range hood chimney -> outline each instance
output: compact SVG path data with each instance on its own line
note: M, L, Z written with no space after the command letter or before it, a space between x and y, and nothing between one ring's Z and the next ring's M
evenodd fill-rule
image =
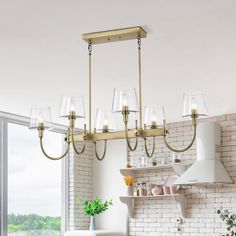
M197 128L197 160L187 171L183 173L180 178L174 183L180 185L194 184L229 183L233 183L227 172L220 159L221 139L221 128L219 124L213 123L200 123Z

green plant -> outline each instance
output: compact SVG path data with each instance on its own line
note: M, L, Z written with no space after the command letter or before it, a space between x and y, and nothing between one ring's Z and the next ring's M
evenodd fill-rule
M86 200L82 200L82 198L80 197L78 198L77 199L77 203L80 203L82 201L83 208L84 214L90 216L94 216L102 213L106 211L111 204L112 206L112 200L108 200L104 202L102 202L102 200L100 198L96 197L96 199L91 201Z
M217 210L217 214L219 214L221 219L222 219L222 221L226 224L228 233L227 233L221 236L236 236L236 214L233 213L228 210Z

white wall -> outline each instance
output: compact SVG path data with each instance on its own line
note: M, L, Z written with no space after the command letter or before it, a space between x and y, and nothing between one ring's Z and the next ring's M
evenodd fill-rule
M101 162L97 161L94 156L93 169L93 196L96 197L97 196L103 199L103 200L112 199L114 205L110 207L108 211L97 218L97 223L98 229L105 229L118 231L126 233L127 221L127 210L125 205L120 202L119 196L126 194L123 178L120 173L120 168L124 167L127 154L126 144L125 146L124 140L119 141L109 141L108 146L107 153L105 159ZM98 150L102 152L102 146Z
M82 33L136 25L142 25L148 32L148 38L143 40L143 104L161 104L165 105L168 120L180 120L181 113L183 92L200 91L205 93L210 115L236 112L236 105L232 101L236 100L235 85L236 71L235 67L236 55L236 30L235 26L236 18L236 0L170 0L166 1L156 0L145 1L125 0L116 1L104 0L97 1L85 0L39 0L0 0L0 110L12 112L28 116L30 106L36 104L50 104L53 109L53 119L57 120L60 98L61 94L80 93L85 94L86 104L88 100L87 91L87 46L81 38ZM135 87L137 75L136 41L131 41L114 44L98 45L93 49L94 57L93 79L94 83L93 110L94 115L97 106L110 109L112 101L113 87Z

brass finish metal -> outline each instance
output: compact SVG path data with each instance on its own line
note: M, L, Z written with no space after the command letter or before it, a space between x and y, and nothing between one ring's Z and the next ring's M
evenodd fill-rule
M138 37L143 38L147 37L146 36L146 33L144 29L142 27L138 26L134 27L126 28L104 31L100 32L88 33L82 35L83 40L84 40L88 43L96 44L112 42L128 40L137 39Z
M129 113L128 106L123 106L122 113L123 117L123 121L126 125L128 122L128 117Z
M37 129L38 129L38 134L39 138L42 138L43 137L43 133L45 128L44 129L44 124L43 123L39 124L39 125Z
M95 151L95 155L98 160L101 161L104 159L106 153L107 145L107 140L104 140L104 148L102 156L100 157L97 151L97 142L94 142L95 148L94 147Z
M69 126L72 130L73 129L75 125L76 115L74 111L71 111L68 118L69 120Z
M40 140L40 146L43 153L48 159L53 160L59 160L63 158L68 154L70 145L71 144L67 143L67 147L65 153L58 157L52 157L47 154L43 146L43 139L42 141L43 137L41 137Z
M141 129L143 128L142 125L143 127L142 120L142 83L141 78L142 80L141 67L141 37L138 37L138 75L139 73L138 77L139 83L138 82L139 94L139 117L140 121L139 119L140 124L139 128Z
M170 145L167 141L166 136L167 132L166 131L166 123L164 120L164 132L163 139L164 137L164 142L167 148L174 152L177 152L178 153L187 151L190 147L191 148L196 138L197 126L197 119L195 118L193 118L192 123L193 121L194 132L192 140L188 146L182 149L176 149L170 146Z
M125 139L126 137L125 131L115 131L117 132L99 133L89 133L85 135L83 134L75 134L74 137L74 141L77 142L81 142L85 140L88 141L93 141L108 140L121 139ZM141 137L148 137L159 136L163 136L164 132L164 130L163 128L160 128L156 129L144 130L140 130L132 129L128 130L128 137L131 138L135 138L136 136ZM72 141L72 139L71 135L67 137L68 141Z
M92 111L92 73L91 69L92 59L92 45L90 40L88 45L89 59L89 131L91 134L92 124L91 126L92 119L91 115Z
M131 145L129 139L130 137L128 135L128 125L129 124L125 123L125 136L127 144L128 147L130 151L135 151L138 145L138 141L137 130L135 134L136 135L135 138L135 143L134 147L131 147Z
M85 150L86 141L92 141L95 145L95 156L100 161L104 159L107 147L107 140L120 139L126 139L127 144L129 149L132 151L136 150L138 143L138 137L144 138L145 150L148 157L152 157L155 150L155 137L159 136L163 136L164 141L168 149L175 152L183 152L188 150L193 144L196 138L196 134L197 120L198 116L197 111L193 109L191 115L194 132L192 140L188 146L182 149L176 149L171 147L167 140L167 136L168 132L165 120L164 121L164 128L158 128L155 122L152 124L151 129L147 129L145 123L143 130L142 115L142 82L141 59L141 38L146 38L146 33L141 26L127 28L84 34L83 39L88 43L89 67L89 121L88 134L85 124L83 134L74 134L76 115L74 111L70 112L69 119L69 128L65 140L67 143L67 147L64 153L58 157L52 157L47 154L43 146L43 136L45 127L43 123L40 123L38 127L38 133L40 140L40 144L43 154L48 158L52 160L60 160L68 154L70 147L70 142L76 154L81 155ZM139 100L139 128L136 119L135 124L135 129L128 129L129 110L128 106L123 106L122 112L125 131L109 132L108 126L104 128L102 133L96 133L95 129L93 134L92 131L92 90L92 44L96 44L126 40L130 40L133 39L138 39L138 78ZM102 154L100 157L97 151L97 142L104 140L104 149ZM151 152L148 151L147 138L152 136L153 140L153 144ZM83 148L79 151L76 147L76 142L83 142ZM135 138L135 142L133 147L131 147L130 138Z
M81 150L79 151L76 147L74 138L74 134L73 129L69 130L68 129L68 133L70 133L72 138L71 141L72 139L72 145L75 152L78 156L82 154L83 154L84 150L85 152L86 143L87 142L83 141L83 146Z
M144 138L144 143L146 155L150 158L154 155L155 149L155 137L153 137L153 144L151 153L149 153L147 145L147 138Z

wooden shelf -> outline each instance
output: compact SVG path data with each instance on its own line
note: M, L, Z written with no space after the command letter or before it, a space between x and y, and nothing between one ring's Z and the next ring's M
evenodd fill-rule
M120 169L120 173L124 176L133 175L137 172L141 171L142 172L157 171L165 169L173 169L176 173L180 175L184 173L186 170L186 166L184 164L178 163L173 163L171 164L166 164L154 166L148 167L142 167L126 168Z
M180 208L183 219L184 218L186 217L185 210L186 203L185 199L185 195L183 194L172 194L174 195L168 194L170 195L166 195L150 196L121 196L120 199L121 202L127 205L128 211L130 217L133 218L134 204L135 199L154 199L167 198L171 198L180 205Z

